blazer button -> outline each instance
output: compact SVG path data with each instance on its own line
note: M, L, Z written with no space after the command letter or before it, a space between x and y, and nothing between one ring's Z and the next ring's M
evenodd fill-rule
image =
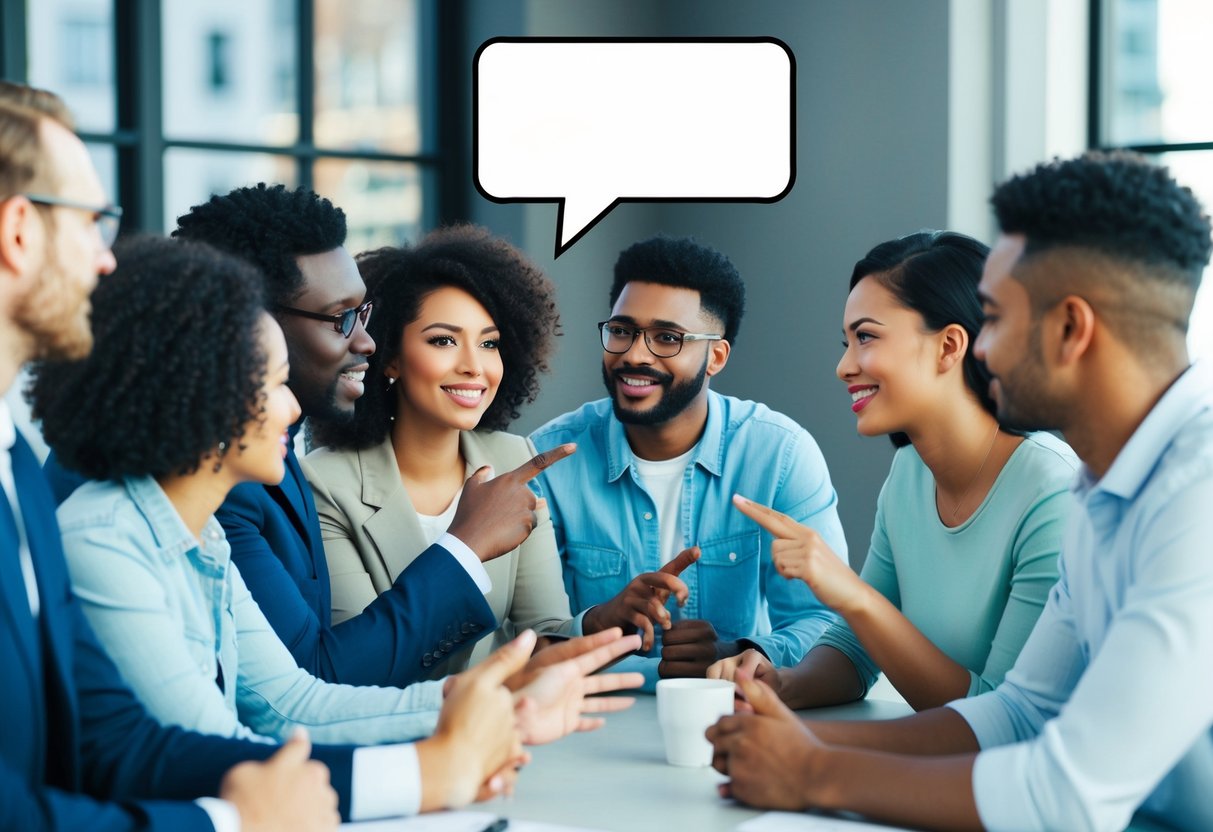
M441 650L445 652L450 650L452 646L452 642L449 640L445 640L440 643Z
M462 624L460 629L461 633L465 635L471 632L472 628L469 623Z

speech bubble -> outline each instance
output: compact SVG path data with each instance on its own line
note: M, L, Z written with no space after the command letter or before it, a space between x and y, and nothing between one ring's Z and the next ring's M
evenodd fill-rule
M481 45L474 58L473 125L475 184L482 195L495 202L558 202L555 256L559 257L621 202L775 202L790 192L795 180L795 61L790 49L776 38L494 38Z

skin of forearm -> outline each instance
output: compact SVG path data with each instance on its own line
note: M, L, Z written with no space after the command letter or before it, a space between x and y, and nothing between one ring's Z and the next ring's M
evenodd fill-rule
M947 708L936 708L899 719L878 721L842 721L816 722L806 719L806 724L820 740L830 745L901 754L934 756L977 753L979 744L967 722L956 712Z
M471 781L466 772L467 766L459 764L460 754L449 739L436 734L415 744L422 784L420 812L428 812L466 805L474 799L479 784Z
M801 709L834 705L855 701L864 695L864 687L858 673L850 660L840 651L828 645L820 645L811 649L798 665L780 670L780 697L790 708Z
M912 708L919 711L940 706L967 694L970 686L969 671L942 652L911 623L891 602L870 586L861 603L853 609L839 611L871 658Z
M874 820L929 829L950 830L973 830L982 828L972 790L972 769L975 757L971 754L925 758L851 749L832 749L821 783L812 789L811 798L814 805L827 809L843 809L858 812Z

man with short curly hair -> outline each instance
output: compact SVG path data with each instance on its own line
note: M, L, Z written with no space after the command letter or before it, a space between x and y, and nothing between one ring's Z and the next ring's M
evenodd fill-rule
M801 723L766 686L746 678L741 687L756 713L727 717L710 730L717 769L733 778L722 792L762 807L847 809L914 827L1036 830L1123 829L1137 809L1177 829L1213 829L1213 688L1213 556L1213 372L1188 358L1186 334L1195 296L1210 255L1210 222L1192 193L1140 156L1095 154L1042 165L999 186L992 200L1001 230L979 284L986 319L974 353L988 364L1000 421L1026 429L1058 428L1085 464L1073 488L1077 500L1059 557L1060 578L1013 668L996 690L890 723Z
M795 664L836 617L802 582L780 578L770 555L770 536L728 505L737 492L784 511L820 532L831 548L845 558L846 544L836 509L837 499L824 458L813 437L791 419L760 404L710 391L710 381L725 368L745 310L745 287L737 270L725 255L692 239L658 236L633 244L619 255L610 292L611 314L599 327L603 349L602 376L609 396L554 419L530 436L539 448L574 441L579 451L572 459L539 475L534 482L550 509L573 613L583 612L585 632L616 625L642 630L646 655L630 661L655 685L656 677L704 676L710 664L752 647L780 665ZM665 605L670 594L678 596L679 606Z

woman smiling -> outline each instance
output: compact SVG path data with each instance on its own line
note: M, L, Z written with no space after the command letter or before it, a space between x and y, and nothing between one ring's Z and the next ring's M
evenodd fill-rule
M913 708L922 709L993 689L1013 664L1038 617L1057 574L1056 561L1077 460L1067 445L1046 433L1023 434L999 423L986 369L972 352L982 319L977 287L988 248L967 236L945 232L922 232L875 246L854 268L843 318L844 352L836 371L847 390L860 435L889 435L898 450L879 498L873 539L860 576L853 573L814 532L777 513L737 496L735 506L775 535L771 556L783 577L802 580L845 620L828 629L797 666L777 670L755 650L715 664L708 674L730 678L740 666L768 682L790 706L803 708L840 703L863 697L881 670Z
M367 330L377 343L353 425L318 425L313 435L324 447L305 458L303 467L313 485L330 571L334 622L353 616L389 587L415 556L445 533L457 509L465 479L485 464L502 474L536 455L527 439L504 432L522 404L534 399L558 323L551 282L515 248L478 227L463 225L434 231L413 248L384 248L359 256L358 264L376 308ZM570 634L574 629L549 516L541 505L534 530L518 549L484 564L486 598L502 628L473 648L440 647L429 656L432 677L456 671L480 660L519 629L532 628L541 633Z

